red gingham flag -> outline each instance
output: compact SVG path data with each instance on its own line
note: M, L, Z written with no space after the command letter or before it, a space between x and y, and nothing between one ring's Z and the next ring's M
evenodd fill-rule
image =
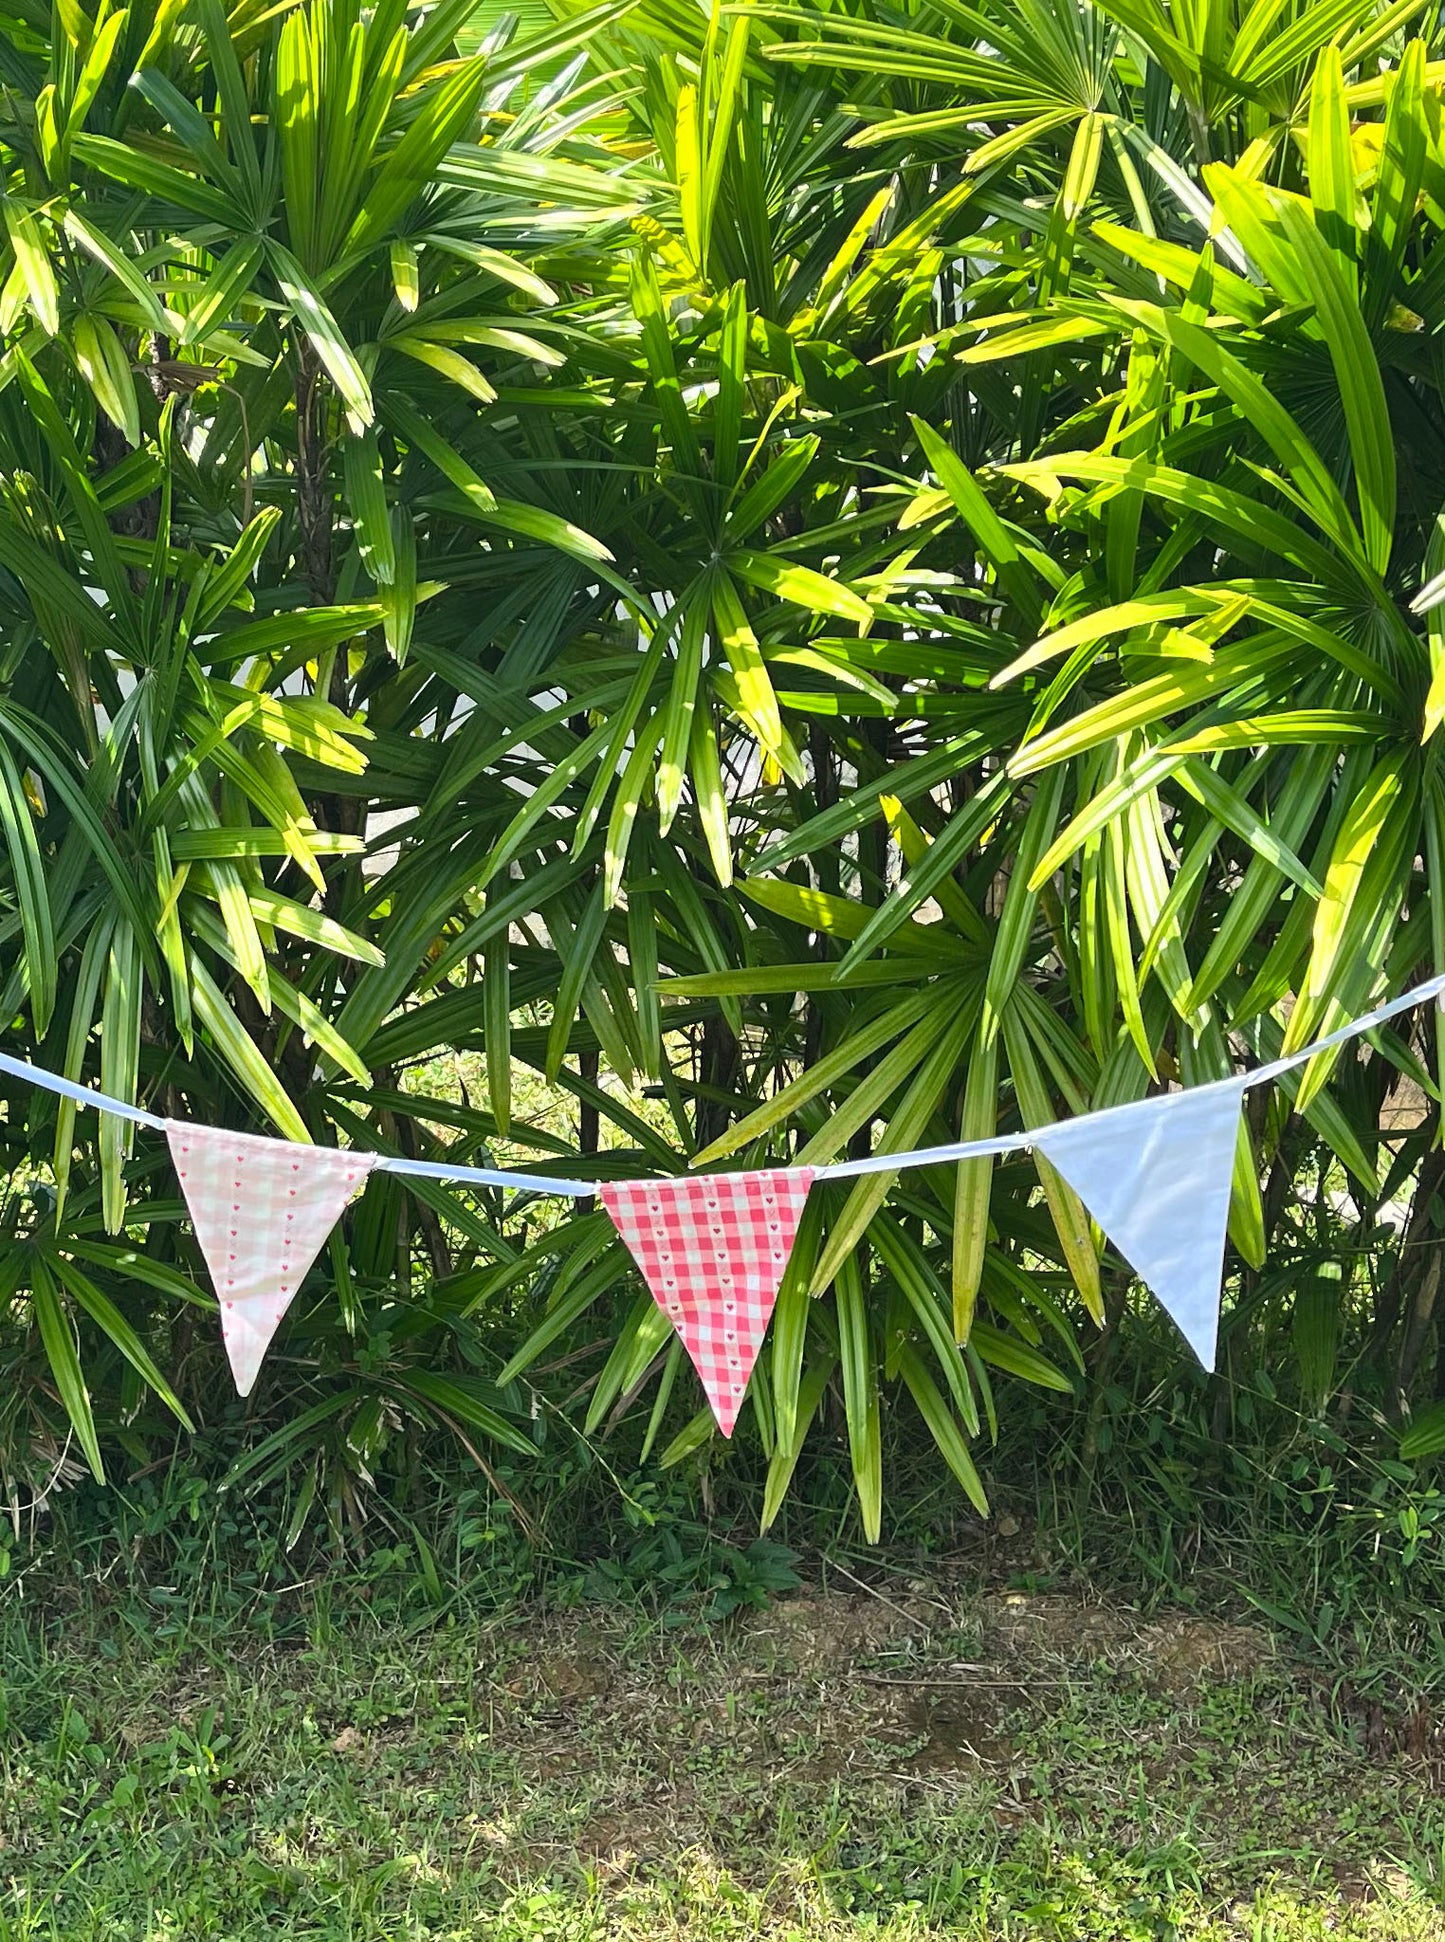
M196 1235L216 1288L225 1343L238 1393L249 1395L269 1344L301 1281L319 1253L342 1210L364 1182L376 1156L167 1121L165 1132Z
M813 1169L802 1167L602 1185L600 1197L658 1303L670 1317L698 1373L723 1435L731 1436L772 1312L813 1176Z

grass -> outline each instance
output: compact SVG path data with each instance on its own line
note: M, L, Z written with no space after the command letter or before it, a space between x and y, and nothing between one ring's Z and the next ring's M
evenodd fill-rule
M221 1487L237 1434L224 1424L110 1487L49 1488L0 1524L0 1942L602 1942L919 1942L1431 1942L1445 1931L1445 1569L1445 1494L1437 1468L1399 1463L1377 1423L1308 1418L1255 1382L1233 1386L1227 1436L1216 1434L1211 1391L1140 1325L1097 1410L1095 1464L1077 1461L1083 1410L1015 1390L1000 1399L1005 1436L987 1457L996 1517L983 1527L917 1440L890 1426L884 1459L897 1520L886 1552L858 1548L840 1424L825 1425L775 1537L754 1543L762 1457L749 1438L669 1472L635 1467L635 1440L558 1437L483 1478L446 1441L404 1443L332 1537L317 1518L291 1549L294 1477L254 1490Z
M826 1566L796 1593L708 1626L694 1604L649 1617L630 1601L560 1610L522 1601L486 1614L379 1612L368 1584L324 1579L209 1621L173 1587L144 1587L117 1560L90 1581L13 1579L0 1606L4 1672L0 1740L0 1936L100 1942L267 1938L528 1942L644 1937L650 1942L846 1942L946 1934L980 1942L1040 1937L1185 1942L1416 1942L1445 1933L1445 1771L1427 1713L1357 1704L1347 1681L1290 1661L1266 1629L1171 1611L1146 1615L1070 1590L982 1590L944 1567L878 1576L871 1588Z

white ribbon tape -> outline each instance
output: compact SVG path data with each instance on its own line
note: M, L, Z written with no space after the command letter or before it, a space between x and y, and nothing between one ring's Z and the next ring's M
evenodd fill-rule
M1445 975L1441 973L1293 1054L1203 1087L1176 1091L1010 1135L898 1152L882 1152L813 1169L816 1179L840 1179L1038 1148L1047 1152L1052 1136L1067 1133L1072 1144L1091 1135L1119 1138L1130 1115L1145 1114L1151 1127L1163 1112L1197 1109L1203 1095L1240 1094L1275 1077L1445 991ZM385 1155L374 1157L374 1169L400 1175L578 1198L598 1195L605 1183L521 1172L441 1164ZM166 1122L140 1108L0 1052L0 1071L83 1105L159 1131Z

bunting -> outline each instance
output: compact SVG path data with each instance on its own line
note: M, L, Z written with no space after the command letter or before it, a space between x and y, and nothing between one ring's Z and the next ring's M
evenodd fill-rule
M1035 1135L1036 1146L1078 1194L1096 1222L1168 1312L1205 1369L1214 1369L1225 1245L1243 1084L1228 1081L1146 1100L1060 1123Z
M239 1392L248 1394L279 1322L345 1206L373 1170L575 1197L598 1194L697 1370L722 1432L731 1436L774 1307L811 1183L1034 1148L1043 1154L1076 1191L1098 1225L1165 1307L1206 1369L1214 1365L1222 1274L1242 1095L1445 990L1443 973L1296 1052L1217 1084L1178 1091L1027 1131L905 1152L875 1153L822 1166L608 1183L455 1165L275 1140L168 1120L0 1052L0 1072L165 1134L215 1288L226 1348Z
M672 1322L698 1374L722 1434L731 1436L781 1285L813 1175L811 1168L796 1168L608 1184L601 1187L602 1201L638 1266L651 1293Z
M348 1201L364 1182L373 1164L373 1155L231 1133L167 1120L165 1132L197 1240L215 1285L224 1341L239 1395L250 1394L266 1351L294 1295Z

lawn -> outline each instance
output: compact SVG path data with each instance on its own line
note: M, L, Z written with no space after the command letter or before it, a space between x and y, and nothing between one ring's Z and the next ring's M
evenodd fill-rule
M323 1578L207 1621L175 1589L10 1579L3 1604L4 1702L0 1740L0 1933L14 1942L278 1937L583 1942L604 1937L705 1941L921 1936L1304 1941L1327 1937L1419 1942L1445 1932L1445 1766L1422 1704L1357 1700L1348 1677L1292 1660L1265 1629L1176 1612L1142 1614L1071 1587L984 1589L959 1569L815 1565L798 1591L708 1624L696 1606L647 1616L631 1601L380 1615L366 1585Z

